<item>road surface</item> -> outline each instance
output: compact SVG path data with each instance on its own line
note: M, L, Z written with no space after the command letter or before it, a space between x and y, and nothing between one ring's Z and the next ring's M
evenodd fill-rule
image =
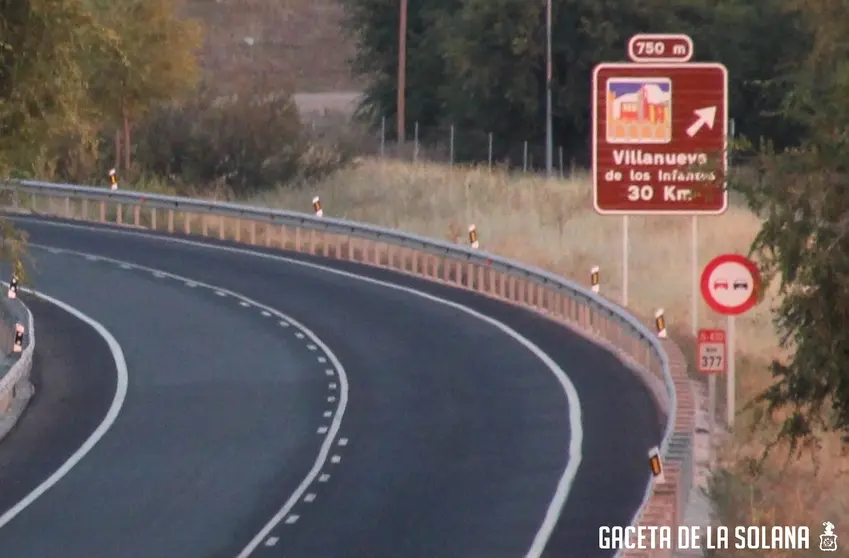
M63 250L56 254L36 246L35 287L75 306L109 328L124 350L129 370L129 391L117 420L90 453L52 488L0 529L0 547L12 555L65 558L174 556L206 558L481 557L524 557L548 521L552 529L543 556L606 556L597 546L599 525L627 524L639 503L649 478L644 455L662 436L656 410L643 384L608 353L575 334L525 310L469 293L363 266L291 255L291 260L222 243L184 242L129 230L111 231L86 225L50 224L26 217L17 222L30 233L30 243ZM3 445L5 451L51 452L50 437L35 435ZM553 368L564 370L581 403L576 410ZM72 327L41 307L48 331ZM580 435L580 465L570 473L570 443ZM64 373L80 381L88 375L70 360ZM46 410L59 429L77 423ZM547 516L565 486L569 492L564 506ZM115 381L102 374L96 391L109 392ZM103 412L103 403L85 408L93 416ZM373 279L404 286L402 291ZM113 259L91 259L80 252Z

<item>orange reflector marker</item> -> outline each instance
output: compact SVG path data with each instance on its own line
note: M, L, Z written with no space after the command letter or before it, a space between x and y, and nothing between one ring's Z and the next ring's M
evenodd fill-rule
M664 315L664 309L659 309L655 314L656 325L656 329L659 337L664 339L667 338L667 332Z
M468 234L470 245L475 249L479 249L479 243L475 225L471 224L468 228Z
M664 482L664 479L662 465L659 449L658 447L652 447L648 454L650 467L653 477L659 482Z

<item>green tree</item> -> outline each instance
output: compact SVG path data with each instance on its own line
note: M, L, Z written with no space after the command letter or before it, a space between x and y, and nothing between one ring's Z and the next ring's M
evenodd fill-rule
M765 276L779 283L783 298L775 314L775 324L792 356L771 364L775 383L757 399L770 411L787 410L778 440L789 440L792 449L816 440L817 431L837 430L849 433L849 311L849 121L849 45L844 38L849 36L849 3L845 0L825 0L815 3L786 0L787 14L796 20L799 32L811 38L811 48L807 57L775 79L793 86L784 99L784 112L788 119L806 133L800 147L777 155L766 150L758 159L758 179L737 185L745 193L753 209L765 220L752 249L761 259Z
M95 131L92 125L92 106L86 90L85 77L80 65L81 54L98 49L101 35L82 0L0 0L0 175L34 175L53 165L55 156L50 147L56 139L71 132L91 136Z
M359 115L378 125L385 117L388 135L396 135L398 58L400 5L399 0L341 0L346 10L346 30L356 39L357 53L352 63L355 72L367 78L368 83ZM432 32L440 18L455 11L462 0L408 0L406 61L407 69L405 118L407 122L418 122L424 131L437 126L442 109L437 87L445 81L444 70L437 37Z
M123 168L129 171L131 164L131 128L153 104L172 100L194 89L199 77L196 53L201 43L201 28L196 21L177 18L172 0L122 0L105 2L101 0L91 4L96 11L99 22L111 31L110 35L113 39L101 56L93 57L87 67L91 85L90 92L95 102L102 110L107 121L115 127L115 167L123 160Z

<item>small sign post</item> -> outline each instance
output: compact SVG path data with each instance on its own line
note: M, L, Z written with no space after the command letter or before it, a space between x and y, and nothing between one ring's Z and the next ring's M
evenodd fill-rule
M698 333L697 356L697 364L699 372L709 374L708 383L708 418L709 462L712 466L714 460L714 442L716 407L716 375L725 372L727 367L727 356L726 333L723 329L700 329Z
M736 397L735 342L735 317L749 310L757 304L761 287L761 278L756 264L740 254L725 254L712 259L703 270L700 283L702 296L709 307L719 314L727 316L726 342L727 398L727 421L729 428L733 426L735 414ZM715 374L711 374L710 381L714 381Z

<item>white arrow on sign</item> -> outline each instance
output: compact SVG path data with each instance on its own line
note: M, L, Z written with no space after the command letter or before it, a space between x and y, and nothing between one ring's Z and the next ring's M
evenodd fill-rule
M689 137L693 137L706 125L711 130L714 126L716 118L717 106L711 106L695 110L694 113L698 119L685 131Z

